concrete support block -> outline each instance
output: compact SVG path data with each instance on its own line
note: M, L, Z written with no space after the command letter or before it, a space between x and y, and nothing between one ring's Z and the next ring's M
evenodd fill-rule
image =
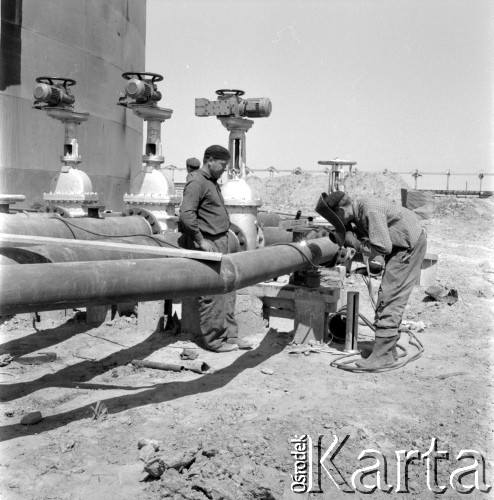
M135 302L124 302L126 303L121 303L117 304L117 312L119 316L129 315L133 314L137 315L137 305L139 305Z
M56 321L56 322L61 321L65 321L73 315L72 310L67 310L63 309L61 310L49 311L45 311L37 313L39 317L41 322L49 320Z
M107 321L111 321L112 317L112 306L104 305L100 306L86 306L86 324L93 324L100 325Z
M65 309L60 309L62 310L46 311L17 315L18 319L23 319L33 323L36 328L42 329L49 328L55 325L59 325L64 323L74 316L74 313L72 309L67 310Z
M198 300L197 296L192 298L186 298L182 299L181 322L181 331L185 333L190 333L193 338L200 335L200 327L198 307Z
M258 297L250 295L246 295L237 293L236 300L235 314L238 325L238 334L240 338L257 333L267 333L269 321L264 318L263 309L263 301Z
M165 317L166 316L165 309L165 300L159 301L138 302L138 330L141 332L148 331L155 332L164 330L166 324Z
M268 321L263 318L263 302L259 297L237 293L236 295L235 314L238 325L238 334L240 338L255 333L266 333ZM186 298L182 299L181 314L181 332L188 333L193 337L200 336L200 325L198 307L198 300L196 296L193 298Z
M320 300L316 300L308 294L302 293L295 293L294 299L295 307L295 312L294 325L295 331L293 340L300 344L307 344L309 341L314 340L321 342L325 341L326 311L326 305L324 301Z

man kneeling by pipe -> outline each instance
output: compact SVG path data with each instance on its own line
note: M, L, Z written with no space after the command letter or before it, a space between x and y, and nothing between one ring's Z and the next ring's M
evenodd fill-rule
M359 368L370 371L391 366L396 362L398 358L396 346L400 336L399 331L404 311L413 288L419 278L421 265L426 252L426 237L418 215L411 211L391 201L370 197L364 197L353 200L346 194L340 191L336 191L330 194L322 193L315 210L335 227L334 236L340 246L349 246L362 253L365 263L378 254L384 255L385 265L378 294L374 321L375 341L372 353L368 358L359 360L355 363Z

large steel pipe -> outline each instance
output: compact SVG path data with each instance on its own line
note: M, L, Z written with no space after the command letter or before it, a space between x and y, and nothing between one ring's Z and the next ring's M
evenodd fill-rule
M271 227L267 226L262 228L264 239L264 245L267 246L280 243L285 243L293 241L293 233L276 227Z
M53 216L42 218L37 217L33 218L27 217L23 214L0 214L0 232L10 234L20 234L36 236L45 236L59 238L94 240L101 239L107 236L127 236L147 234L151 234L151 227L143 217L135 216L100 218L84 218L64 219L58 216Z
M302 269L312 263L317 264L334 261L339 247L326 238L309 241L305 244L285 244L223 256L221 263L213 263L180 258L58 263L54 264L34 264L26 266L3 266L0 270L2 282L0 293L0 314L5 315L116 303L131 301L145 301L213 294L221 294Z
M178 241L181 233L172 233L170 232L162 235L136 236L131 236L124 238L103 238L97 241L116 243L133 244L136 248L125 252L108 249L98 249L90 246L86 247L73 247L53 245L41 245L6 247L0 248L0 265L48 263L64 262L110 260L156 258L156 256L139 248L140 245L162 247L179 248Z
M0 265L30 264L45 263L92 261L134 259L151 258L156 257L144 252L140 252L137 245L135 251L124 252L90 248L72 248L60 246L45 246L14 247L0 248ZM150 240L149 245L158 245L152 243ZM149 242L141 242L144 244Z

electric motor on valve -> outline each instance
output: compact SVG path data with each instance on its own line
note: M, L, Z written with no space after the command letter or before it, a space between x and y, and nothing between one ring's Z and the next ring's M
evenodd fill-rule
M156 89L156 85L148 81L140 80L136 78L130 79L125 88L125 93L129 98L133 99L137 103L143 103L147 102L152 101L158 102L162 96L160 92Z
M119 101L118 104L127 107L131 107L137 104L151 106L155 107L157 102L161 101L162 95L157 86L157 82L161 82L163 80L163 76L157 73L143 72L125 72L121 76L127 80L128 80L123 93L120 93Z
M241 114L239 115L245 117L254 118L269 117L272 110L272 106L271 102L269 98L252 98L248 99L245 99L242 104Z
M56 107L54 106L68 107L75 103L75 97L70 92L67 85L72 85L74 81L69 79L45 77L36 78L37 83L34 87L33 92L36 107L41 107L42 103L49 107ZM54 81L60 81L63 83L54 83Z
M219 96L217 101L211 101L205 98L195 98L195 112L196 116L212 116L225 117L229 116L255 118L269 117L272 110L272 105L269 98L252 98L244 99L240 97L245 93L240 90L219 90L216 92Z

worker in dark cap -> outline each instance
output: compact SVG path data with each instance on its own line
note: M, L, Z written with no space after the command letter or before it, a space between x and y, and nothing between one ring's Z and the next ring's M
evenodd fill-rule
M190 249L198 249L209 252L229 253L228 233L230 225L229 213L226 209L218 181L227 168L230 160L229 150L219 145L214 145L207 148L204 153L203 166L191 175L184 189L180 215L180 222L187 239L186 246ZM236 297L235 291L225 295L215 295L198 298L198 312L200 328L200 336L200 340L204 348L216 352L226 352L238 349L247 349L251 348L250 344L238 338L238 328L234 313Z
M196 158L190 158L186 160L186 167L187 173L186 182L187 182L191 179L190 175L191 173L198 171L201 165L200 161Z
M351 246L363 255L364 262L368 262L377 254L384 256L385 266L378 294L374 321L375 341L372 353L368 358L356 361L358 368L369 371L393 366L398 358L396 346L399 339L399 331L404 311L413 288L420 276L421 265L426 252L426 238L419 216L413 212L389 200L370 197L364 197L353 200L346 194L340 191L336 191L330 194L322 193L316 208L317 212L329 221L335 227L334 238L340 246Z

